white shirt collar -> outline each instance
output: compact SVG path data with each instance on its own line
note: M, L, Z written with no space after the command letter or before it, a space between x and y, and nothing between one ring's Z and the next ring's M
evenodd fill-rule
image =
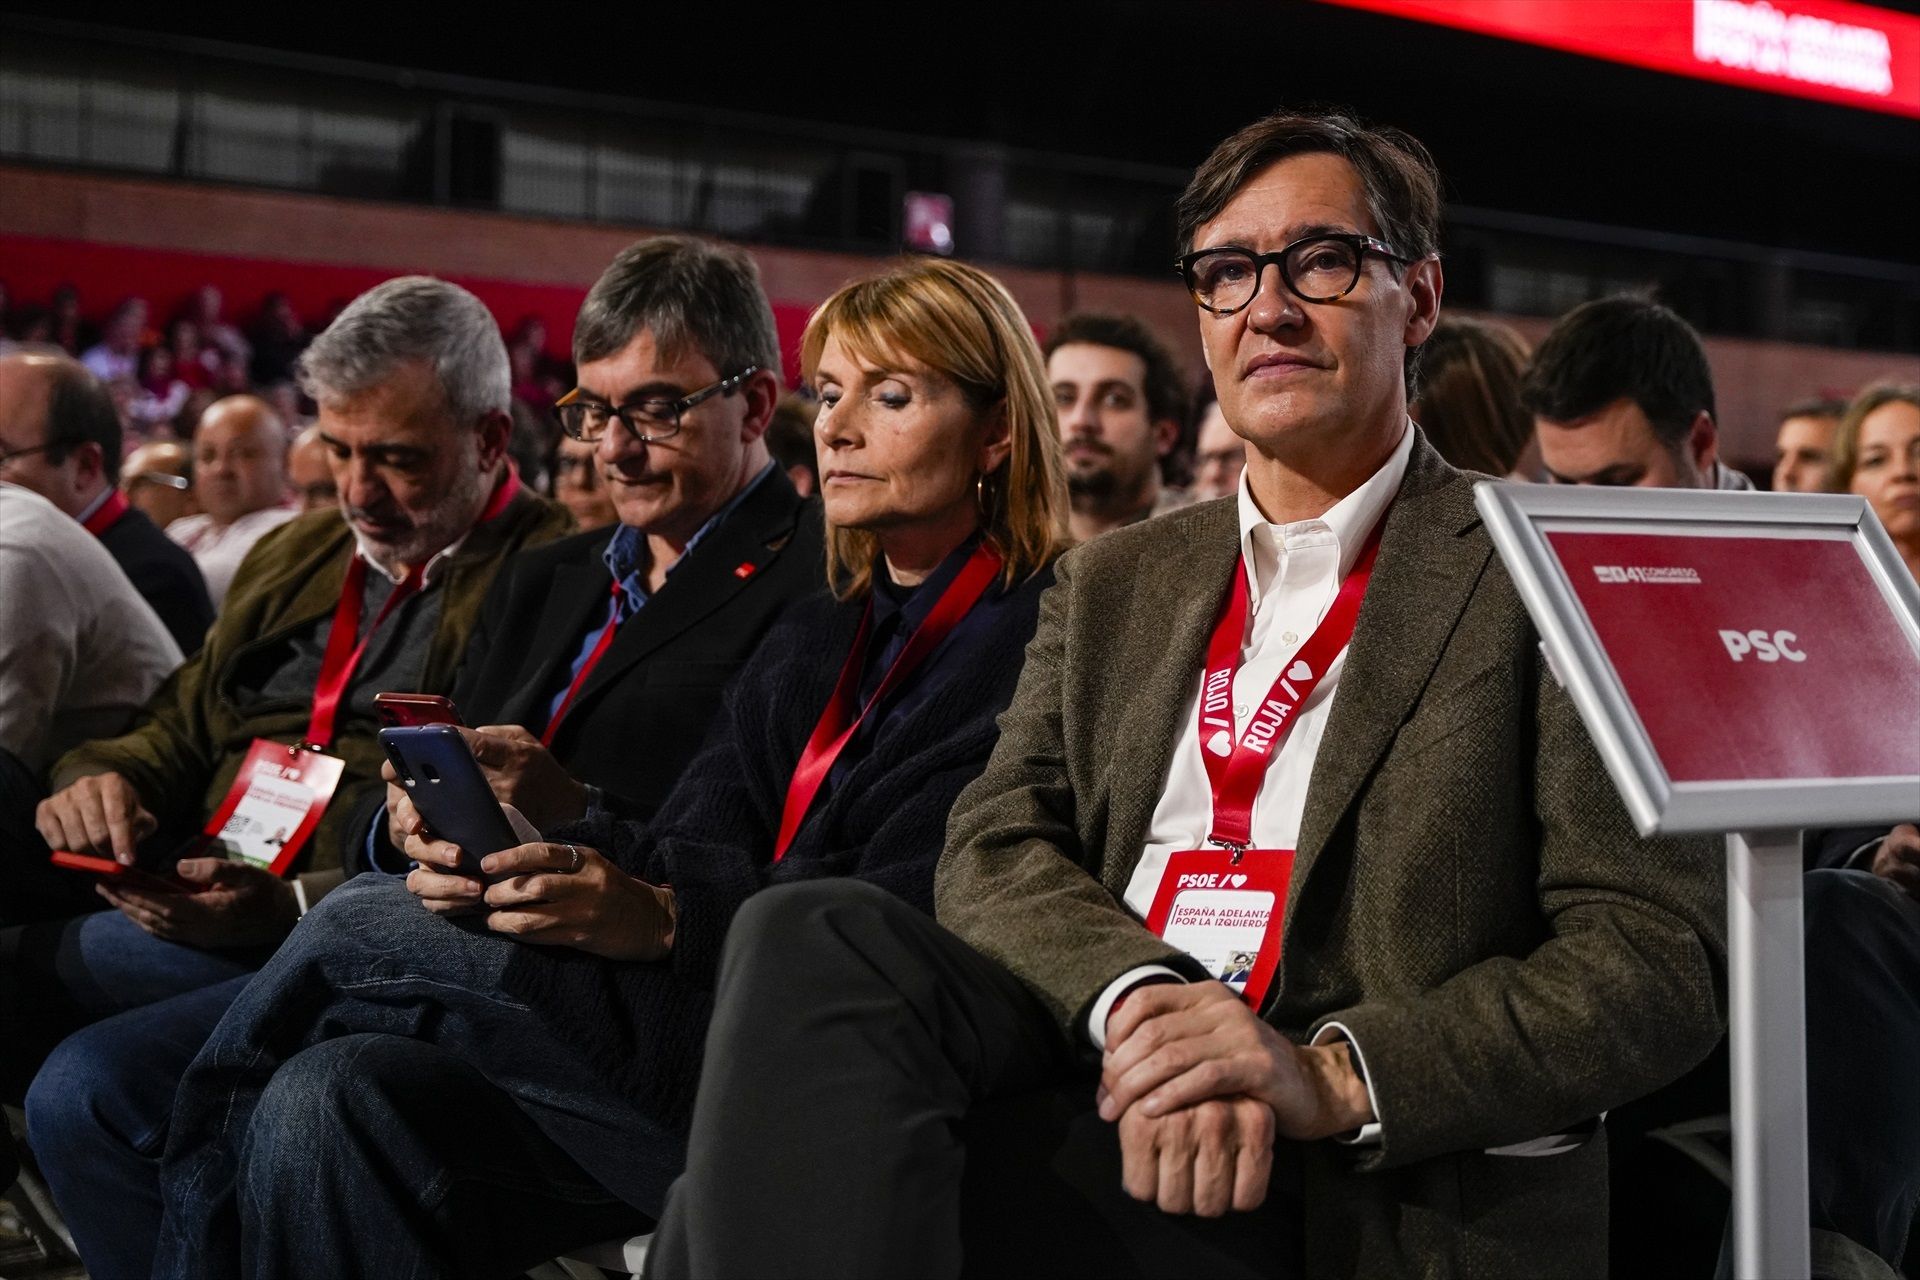
M470 529L431 557L422 570L421 579L422 588L431 585L439 566L456 554L471 534ZM370 545L359 533L357 529L352 530L358 556L397 586L405 580L405 572L396 574L380 562L370 551Z
M1343 577L1351 568L1365 542L1401 487L1411 457L1414 435L1410 418L1392 454L1372 475L1320 517L1284 524L1269 523L1251 497L1248 471L1243 471L1238 485L1237 502L1242 556L1249 576L1250 606L1258 612L1263 581L1270 583L1282 556L1294 547L1323 544L1330 537L1339 550L1338 574Z

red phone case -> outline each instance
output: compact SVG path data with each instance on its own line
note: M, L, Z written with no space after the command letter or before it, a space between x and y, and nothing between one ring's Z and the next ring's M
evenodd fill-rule
M56 850L51 853L50 862L54 865L99 876L105 879L117 880L146 892L158 893L185 894L199 892L201 887L174 877L164 877L140 868L127 866L112 859L80 854L65 850Z
M452 702L443 696L382 693L375 696L376 709L384 727L420 727L439 724L460 726L462 721Z

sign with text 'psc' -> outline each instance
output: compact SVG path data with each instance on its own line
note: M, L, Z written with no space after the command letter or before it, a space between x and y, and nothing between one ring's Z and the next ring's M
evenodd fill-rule
M1920 591L1862 500L1853 497L1481 484L1477 497L1491 533L1539 630L1548 658L1575 702L1642 833L1801 827L1913 819L1920 814Z

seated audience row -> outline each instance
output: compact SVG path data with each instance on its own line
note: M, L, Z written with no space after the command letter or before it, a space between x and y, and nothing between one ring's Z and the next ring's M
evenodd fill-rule
M1473 515L1470 481L1443 462L1406 419L1404 352L1429 336L1440 307L1437 177L1417 141L1334 117L1279 116L1228 139L1201 168L1179 206L1183 264L1225 417L1251 445L1238 505L1211 503L1102 537L1064 559L991 763L956 805L936 886L937 924L846 881L772 888L749 906L730 937L688 1157L648 1261L652 1275L956 1273L959 1269L1232 1275L1577 1272L1604 1256L1605 1148L1595 1117L1690 1067L1718 1037L1723 901L1710 845L1635 838L1567 699L1541 668L1530 628Z
M1194 492L1167 484L1189 409L1172 356L1129 318L1071 316L1039 347L1012 296L977 268L930 258L849 283L814 313L801 343L808 398L782 401L773 313L743 250L667 236L622 251L581 305L570 389L507 343L477 298L436 279L393 279L350 303L299 357L318 422L297 437L265 399L230 395L201 416L188 460L202 508L169 531L212 554L218 616L176 648L94 538L134 518L114 473L145 501L179 494L164 451L121 460L107 392L67 356L0 357L0 478L31 477L46 501L0 483L0 526L48 531L42 553L0 558L66 666L38 678L73 710L0 718L0 850L15 884L0 933L0 1064L85 1261L99 1275L513 1274L577 1245L658 1227L648 1274L1586 1274L1606 1267L1609 1133L1698 1064L1723 1033L1725 887L1712 841L1637 837L1473 510L1474 471L1515 472L1532 440L1555 481L1726 488L1704 350L1680 317L1645 299L1601 299L1567 315L1534 353L1498 327L1442 319L1438 172L1415 138L1328 113L1270 116L1221 143L1179 202L1180 260L1218 400L1198 425ZM375 738L380 691L448 695L517 845L457 848ZM1920 568L1920 399L1898 387L1857 401L1836 430L1834 484L1855 485ZM1824 1202L1896 1207L1908 1187L1832 1151L1815 1162L1816 1222L1885 1257L1898 1212L1872 1229ZM565 436L550 504L507 461L522 386L542 389ZM1848 872L1907 888L1911 828L1866 834ZM153 875L103 880L91 912L51 851L100 855ZM136 316L119 316L99 359L124 357ZM118 652L113 681L84 674L103 645ZM108 580L91 606L62 579Z
M268 293L247 335L223 317L224 299L218 287L204 284L186 297L165 325L157 325L147 300L137 296L122 299L97 330L83 317L78 290L71 284L58 287L45 305L19 304L0 293L0 350L15 348L64 353L80 360L105 386L126 429L138 438L185 436L212 397L256 391L271 398L284 398L291 387L293 364L309 339L306 329L284 293Z
M603 468L622 520L613 528L560 541L518 560L458 610L463 636L437 650L468 655L452 693L475 723L531 727L468 735L503 797L543 824L591 816L645 816L658 807L719 709L722 688L782 610L816 584L822 545L817 511L802 505L758 444L778 385L767 364L777 350L770 316L745 255L671 239L646 242L620 257L588 300L575 335L584 378L574 420ZM182 1001L115 1018L68 1042L43 1071L28 1108L36 1145L74 1153L48 1175L61 1202L83 1206L70 1225L85 1248L132 1273L150 1270L160 1211L156 1167L179 1074L246 982L227 979ZM434 352L370 349L371 338L399 331L407 343L430 343L445 320L430 310L403 309L380 288L351 307L308 356L308 370L349 513L365 500L342 448L379 460L436 442L406 427L452 393L421 381ZM398 798L386 819L371 812L385 788L363 787L368 803L338 792L328 810L345 832L328 851L352 868L388 863L390 820L412 827L411 807ZM328 363L386 365L389 390L354 396L331 385ZM485 387L505 381L498 347L462 376ZM727 380L738 385L684 409L674 397ZM350 727L371 736L371 709L362 696ZM642 442L659 416L687 428ZM498 562L473 565L470 588L481 589ZM383 686L447 692L439 679ZM401 387L426 393L423 406L399 398ZM634 750L634 726L647 725L646 748ZM459 439L458 417L436 431ZM691 296L708 300L698 312L685 309Z
M768 883L856 877L928 912L947 809L986 762L1063 535L1064 487L1040 363L1017 307L995 282L959 264L928 262L852 286L821 308L802 347L818 391L830 594L796 604L742 671L700 752L648 822L589 817L481 864L491 885L455 871L459 851L411 833L404 851L418 863L406 885L366 879L319 911L229 1015L197 1061L253 1064L208 1090L190 1073L163 1176L170 1196L160 1267L229 1254L244 1239L243 1271L277 1272L297 1253L354 1265L357 1239L372 1228L390 1259L460 1274L535 1261L584 1237L651 1224L681 1163L721 944L739 906ZM633 337L627 386L718 385L734 361L701 370L648 368L668 314L648 317ZM261 1233L249 1187L285 1188L297 1162L317 1212ZM420 967L396 969L372 1001L348 999L342 980L398 938ZM485 929L452 953L437 941L445 929L411 902L408 889L442 913L489 909ZM454 1243L418 1228L423 1212L487 1216L491 1228ZM409 1167L397 1183L385 1155L364 1160L399 1121L413 1127ZM530 1167L567 1172L507 1214L497 1207ZM463 1119L432 1133L412 1119L431 1094ZM181 1180L233 1190L182 1209L170 1189ZM338 1155L315 1166L300 1153L317 1123ZM467 1135L476 1116L496 1134L478 1165ZM310 1023L290 1025L283 1011L325 991ZM647 265L664 302L678 297L667 263ZM582 351L582 387L618 400ZM606 404L592 407L583 427L617 433ZM689 415L685 426L715 440L716 415ZM522 1002L517 1013L500 1009L501 987ZM772 403L761 398L751 408L761 428ZM370 1196L369 1177L395 1190ZM396 1023L395 998L414 1007Z
M396 279L361 298L307 357L307 377L335 411L327 433L343 510L294 518L259 540L198 652L149 702L127 734L83 743L54 762L34 818L38 837L6 849L9 865L42 866L53 848L105 857L175 875L176 884L103 879L99 892L113 910L75 916L69 900L13 900L16 917L38 918L1 944L0 997L9 1030L0 1062L15 1097L49 1048L81 1025L130 1010L151 1009L184 1059L199 1043L182 1043L182 1026L205 1034L206 991L261 964L338 872L352 805L380 786L372 697L380 688L447 692L495 569L514 551L560 533L565 516L519 488L505 467L504 354L490 316L471 295L435 280ZM113 1202L113 1212L139 1218L137 1204Z

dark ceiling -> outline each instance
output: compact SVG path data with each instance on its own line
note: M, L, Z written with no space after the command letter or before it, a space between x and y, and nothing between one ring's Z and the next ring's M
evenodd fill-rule
M732 5L603 3L549 3L499 10L392 5L364 12L327 6L88 6L88 17L112 25L513 81L593 88L602 92L1187 167L1230 130L1278 104L1337 103L1413 131L1433 148L1457 204L1920 263L1920 216L1914 215L1920 122L1694 81L1301 0L1037 0L985 3L791 5L772 12ZM8 5L14 11L71 19L71 3Z

